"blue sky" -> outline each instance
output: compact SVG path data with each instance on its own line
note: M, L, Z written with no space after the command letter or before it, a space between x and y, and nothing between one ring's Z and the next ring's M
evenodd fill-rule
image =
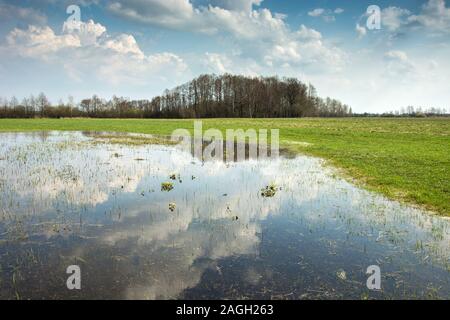
M150 98L203 73L232 73L253 76L265 75L294 76L317 87L319 96L330 96L350 105L357 112L380 112L397 109L410 105L450 109L450 4L444 0L357 1L353 0L321 1L251 0L79 0L8 1L0 0L0 96L21 98L44 91L54 103L71 95L77 100L97 94L109 99L113 94L133 98ZM371 4L380 7L380 29L369 30L366 23L370 18L366 11ZM74 4L80 7L81 21L68 22L67 6Z

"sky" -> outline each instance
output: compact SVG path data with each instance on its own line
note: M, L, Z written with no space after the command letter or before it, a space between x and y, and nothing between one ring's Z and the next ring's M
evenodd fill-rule
M450 109L450 1L440 0L369 0L317 0L111 0L66 0L16 1L0 0L0 96L21 98L43 92L55 103L60 99L67 101L69 94L77 100L96 94L108 99L114 95L138 99L149 99L204 73L229 73L250 76L264 76L295 77L316 87L319 96L336 98L352 107L354 112L382 112L396 110L409 105Z

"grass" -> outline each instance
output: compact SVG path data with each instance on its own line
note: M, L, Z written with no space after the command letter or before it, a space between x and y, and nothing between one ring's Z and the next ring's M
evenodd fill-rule
M417 205L445 216L450 216L450 119L403 119L348 118L344 119L211 119L203 120L203 128L234 129L280 128L281 146L288 146L297 152L322 157L367 188L381 193L390 198ZM53 130L127 132L170 135L174 129L183 128L192 130L194 120L84 119L0 119L0 131L30 131Z

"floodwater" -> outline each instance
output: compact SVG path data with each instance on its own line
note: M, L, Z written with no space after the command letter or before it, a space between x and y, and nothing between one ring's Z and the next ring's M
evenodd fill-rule
M0 299L318 299L450 299L450 221L392 201L361 189L341 179L319 159L302 156L228 163L217 161L202 162L176 146L117 144L83 132L0 133ZM66 268L77 264L81 271L81 290L68 290ZM381 290L368 290L366 269L372 265L380 266Z

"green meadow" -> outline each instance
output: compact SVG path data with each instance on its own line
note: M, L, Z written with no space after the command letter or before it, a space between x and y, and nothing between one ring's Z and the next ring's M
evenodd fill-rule
M390 198L416 205L442 215L450 216L450 119L446 118L345 118L333 119L311 118L299 119L203 119L203 128L231 129L280 129L280 142L282 147L287 147L296 152L323 158L330 164L340 169L342 175L366 188L380 193ZM184 128L192 131L194 120L117 119L0 119L0 131L9 132L60 130L75 131L97 131L142 133L168 135L175 129Z

